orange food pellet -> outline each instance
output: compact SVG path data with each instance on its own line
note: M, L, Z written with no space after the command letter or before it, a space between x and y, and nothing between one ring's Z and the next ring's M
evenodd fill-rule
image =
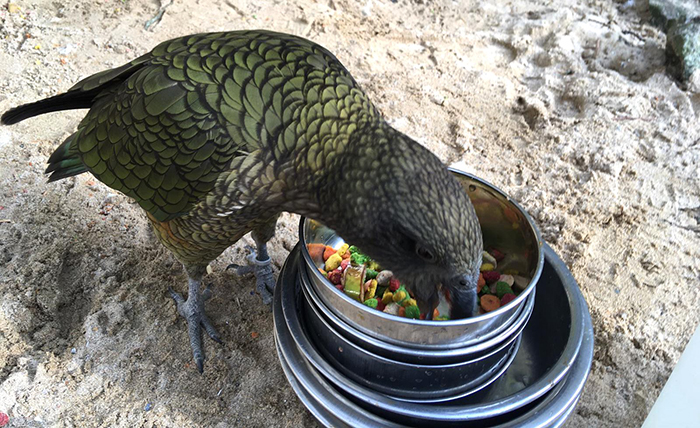
M404 307L400 307L398 315L401 317L405 317L405 309Z
M323 256L326 246L323 244L315 243L311 243L307 245L307 247L310 255L315 264L320 264L324 261Z
M478 280L477 287L477 292L479 292L480 293L483 287L486 283L483 274L480 273Z
M480 297L480 304L484 311L489 312L498 309L500 306L500 301L497 296L487 294Z
M329 246L326 246L323 255L323 260L326 261L329 257L337 252L335 249Z
M435 308L433 312L433 317L431 318L435 319L439 317L439 312L437 308Z
M255 332L251 332L251 336L253 339L257 339L259 337L259 333L254 331Z

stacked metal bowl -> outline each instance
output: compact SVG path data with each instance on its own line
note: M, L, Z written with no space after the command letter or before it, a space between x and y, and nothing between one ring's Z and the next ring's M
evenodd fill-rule
M548 246L543 246L538 232L528 214L499 190L478 178L453 170L471 198L481 224L485 248L497 248L508 256L501 264L532 279L515 300L496 310L473 318L447 321L426 321L401 318L372 309L347 296L328 282L315 266L307 250L307 243L318 243L338 247L344 241L331 230L312 220L302 219L300 227L300 244L290 255L280 275L275 295L274 314L278 353L290 383L310 411L326 426L426 426L430 425L481 426L554 426L562 422L573 408L589 371L592 354L592 331L587 306L565 266Z

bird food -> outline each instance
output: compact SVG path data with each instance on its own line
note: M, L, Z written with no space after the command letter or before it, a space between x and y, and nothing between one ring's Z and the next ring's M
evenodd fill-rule
M333 286L348 296L369 307L396 316L417 319L426 319L426 314L420 312L416 301L403 283L388 270L382 270L378 263L363 253L355 246L344 244L338 249L318 243L312 243L307 245L310 256L319 270ZM480 314L493 311L511 302L527 287L529 280L510 270L502 272L498 270L498 263L505 259L505 254L496 249L483 252L481 270L477 286ZM441 314L437 307L433 312L432 320L449 320L448 314Z

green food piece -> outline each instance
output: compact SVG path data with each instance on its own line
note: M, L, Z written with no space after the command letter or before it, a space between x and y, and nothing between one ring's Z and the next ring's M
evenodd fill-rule
M364 303L365 305L374 309L376 309L378 305L378 301L376 298L372 298L364 301Z
M481 290L478 294L478 296L484 296L482 295L492 294L490 291L490 286L487 284L483 286Z
M449 317L444 315L437 316L439 317L434 318L434 320L441 321L446 321L450 319Z
M418 307L414 305L405 308L405 316L406 318L419 319L420 317L420 311Z
M500 281L496 283L496 296L500 299L506 294L515 294L512 289L508 284L508 283L501 281Z
M376 279L378 273L376 270L370 269L368 268L366 271L366 279Z
M356 246L352 245L348 248L348 250L351 254L354 253L358 253L360 252L358 248Z
M370 259L369 257L358 252L354 252L356 253L351 253L351 262L354 264L359 265L363 265L367 263Z
M348 266L344 273L343 281L345 294L356 300L361 301L361 293L364 282L365 270L364 266Z

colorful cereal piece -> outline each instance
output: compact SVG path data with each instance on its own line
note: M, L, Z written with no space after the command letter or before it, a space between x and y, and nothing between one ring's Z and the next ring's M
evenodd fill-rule
M387 305L393 302L393 294L391 291L387 290L383 295L382 298L382 302L386 305Z
M478 279L477 288L477 292L480 293L483 287L486 283L483 274L480 274Z
M496 249L492 249L490 252L490 255L498 262L499 262L504 259L505 255L505 254Z
M342 292L344 291L344 287L343 284L337 284L339 285L335 285L335 286L338 290Z
M495 267L495 266L489 263L483 263L480 268L481 273L482 272L486 272L493 271Z
M343 272L339 270L336 269L328 273L328 278L331 283L335 285L341 284L342 280Z
M433 319L433 320L440 321L446 321L450 319L448 316L442 315L434 318Z
M510 287L512 287L514 283L514 277L511 275L505 274L503 274L499 277L498 282L503 282L507 283Z
M367 265L368 269L373 269L371 270L378 271L379 269L379 265L376 261L372 260L370 260Z
M505 295L508 294L514 294L512 288L505 282L500 281L496 283L495 295L500 299Z
M507 293L502 297L500 302L501 306L504 306L512 301L516 299L516 295L512 293Z
M403 317L407 316L405 314L405 308L401 306L400 305L398 316Z
M367 299L362 303L365 305L371 308L376 309L378 305L378 300L374 298L369 298L371 299Z
M420 318L420 312L419 308L415 305L413 305L405 307L405 316L408 318L416 319Z
M364 278L364 272L365 268L362 266L349 266L344 272L342 284L343 284L345 294L352 298L362 302Z
M497 261L492 255L485 251L483 251L482 254L482 265L485 264L489 264L494 267L493 268L497 267Z
M400 309L404 309L401 306L395 303L391 302L392 303L387 304L383 311L385 313L398 316L399 314Z
M350 265L350 260L348 259L343 259L340 266L343 271Z
M348 252L349 246L347 243L345 243L337 250L337 254L341 256L342 257Z
M337 251L333 248L329 246L326 246L323 255L323 260L326 261L327 261L330 256L337 253Z
M370 279L374 279L378 276L378 272L370 267L368 267L366 271L366 278Z
M323 256L325 249L325 245L318 243L311 243L307 245L308 251L315 265L322 265L324 261Z
M383 270L378 273L376 280L377 279L379 287L380 286L385 286L389 285L390 281L393 276L392 272L388 270Z
M400 304L405 307L413 306L417 306L417 303L415 299L411 298L405 300Z
M487 272L482 272L482 274L486 282L486 283L490 284L496 282L500 278L500 274L498 272L494 271L485 271Z
M326 260L325 265L325 270L329 272L334 270L338 268L342 261L342 257L334 253Z
M370 299L374 297L376 292L377 286L377 281L373 279L367 281L364 286L365 286L365 293L364 298L366 299Z
M394 292L393 297L393 301L398 304L401 304L406 300L410 298L407 291L406 290L403 286L401 286Z
M480 297L480 306L485 312L489 312L498 309L500 306L500 300L497 296L487 294Z
M400 284L399 280L393 277L390 280L389 285L389 289L393 292L397 291L399 289L400 285Z
M384 302L382 300L378 300L378 303L376 308L378 311L382 311L384 310L386 306Z

